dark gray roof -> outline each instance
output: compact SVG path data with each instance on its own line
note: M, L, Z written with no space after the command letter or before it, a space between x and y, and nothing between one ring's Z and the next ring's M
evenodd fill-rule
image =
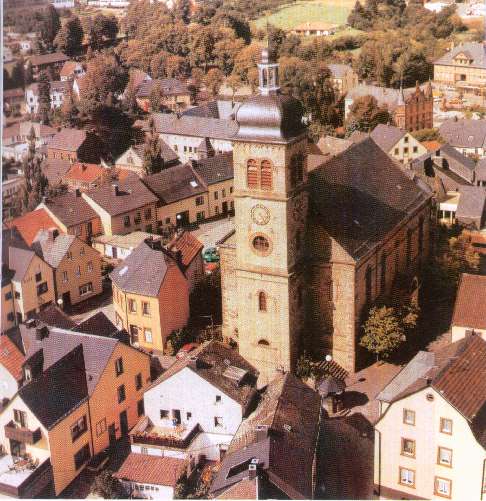
M460 195L456 213L456 219L460 222L476 222L478 229L481 229L486 213L486 189L478 186L461 186L459 191Z
M159 142L161 151L161 157L164 161L165 164L172 164L178 161L179 158L175 151L163 140L159 138ZM140 143L131 147L136 153L139 157L139 158L143 160L145 151L145 143Z
M165 79L160 79L146 80L142 82L139 86L137 90L137 97L149 97L155 85L158 84L160 85L163 95L172 95L189 94L189 91L187 85L179 80L172 78Z
M476 180L479 180L486 181L486 156L485 158L481 158L476 165L475 170Z
M352 100L369 95L374 97L380 106L386 105L389 111L394 110L402 100L402 97L407 98L416 91L416 87L413 87L401 90L399 89L379 87L374 85L361 84L348 91L346 98ZM427 86L427 83L420 85L421 90Z
M371 137L375 142L379 146L387 153L389 152L392 147L396 145L396 143L406 135L406 131L394 126L382 124L378 124L375 128L371 133Z
M199 159L204 158L206 158L210 156L214 156L215 152L215 151L209 139L210 138L204 138L199 145L196 150Z
M12 279L17 281L22 280L35 254L28 246L17 229L18 228L11 228L9 229L2 229L2 284L4 278L8 278L8 282Z
M55 185L62 181L63 176L68 172L72 165L72 164L69 160L56 158L57 159L48 158L44 158L41 165L42 171L48 180L51 185Z
M467 66L470 67L481 68L486 69L486 51L482 42L469 42L457 46L435 61L434 64L449 65L456 65L454 58L462 52L473 60L472 64Z
M108 184L104 184L82 195L90 198L112 216L122 214L133 210L142 208L157 201L157 197L148 189L138 176L129 176L124 181L116 183L118 186L118 194L115 194L114 186Z
M34 258L35 254L32 250L11 246L9 249L9 268L15 272L12 279L16 281L21 281L24 277L33 258Z
M184 115L179 117L175 114L165 114L157 113L152 115L157 133L169 134L216 139L222 139L231 140L236 134L238 130L238 124L232 120L221 120L221 119Z
M36 314L35 318L36 318L41 322L49 326L69 330L73 329L77 325L69 316L64 313L61 309L54 305L49 305L48 307Z
M45 261L54 268L58 267L74 241L76 237L74 235L60 234L57 237L53 238L52 234L47 230L40 230L32 245L32 249Z
M431 195L419 188L371 138L367 138L344 151L310 173L310 207L314 222L321 227L342 246L354 259L358 259L381 241L383 237L429 199ZM313 240L313 231L311 228L309 238ZM320 247L309 242L314 249Z
M216 100L218 101L213 101L185 110L181 115L221 119L227 119L234 120L236 110L238 105L235 106L231 100Z
M213 157L211 157L199 160L192 165L194 169L204 181L207 185L211 185L220 182L234 178L233 161L233 152L220 154Z
M86 222L90 221L98 217L97 213L91 207L82 196L78 196L73 192L68 192L66 194L46 200L45 205L53 215L68 227L74 226Z
M183 165L179 165L165 169L158 173L147 176L143 179L143 183L155 194L162 203L168 204L203 193L208 190L203 181L189 163Z
M486 139L486 120L460 119L462 120L448 120L442 123L439 129L440 134L448 143L454 147L469 148L481 148L485 145Z
M39 378L32 381L19 389L19 395L27 406L46 429L51 429L60 421L71 413L87 400L88 395L83 354L83 346L78 344L67 352L41 374Z
M97 335L111 337L115 337L119 332L117 328L101 310L99 312L80 323L73 328L73 330L81 333Z
M190 369L204 379L209 382L231 398L238 402L243 408L243 415L256 396L256 382L259 374L257 370L233 349L217 341L210 341L203 344L191 352L190 355L175 361L157 380L152 383L152 388L168 379L186 367ZM228 377L224 374L230 366L244 370L245 374L240 381Z
M87 138L87 133L85 130L81 130L69 128L63 128L55 135L49 143L48 146L49 149L57 149L69 151L77 151Z
M52 327L48 328L49 335L41 340L36 340L36 327L30 328L22 324L19 328L26 357L30 357L39 350L42 349L44 358L43 365L44 371L56 363L77 346L83 345L84 361L86 371L85 382L87 379L88 394L92 394L116 346L118 340L113 338L99 335L86 334Z
M161 248L153 248L146 242L142 242L139 246L135 248L125 260L117 267L113 271L110 275L112 282L119 288L124 291L142 295L157 297L168 272L169 267L178 265L168 251L159 246Z
M270 481L291 499L312 499L314 494L313 469L321 412L320 395L291 374L281 374L268 385L256 410L245 420L240 425L225 456L221 467L211 487L211 493L216 495L248 476L248 467L238 470L238 466L254 458L259 460L259 469L267 473ZM267 434L257 435L257 426L267 427Z
M64 54L60 52L55 52L48 54L31 56L29 59L32 65L34 66L68 61L69 57Z
M55 92L59 92L65 94L69 92L71 88L71 82L67 80L63 81L50 81L50 91L51 93ZM33 83L26 88L29 89L36 95L38 95L38 83Z

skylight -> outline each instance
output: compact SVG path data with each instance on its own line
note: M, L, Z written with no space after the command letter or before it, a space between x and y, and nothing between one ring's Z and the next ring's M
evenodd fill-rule
M190 183L191 187L195 188L199 185L198 184L195 180L191 180Z

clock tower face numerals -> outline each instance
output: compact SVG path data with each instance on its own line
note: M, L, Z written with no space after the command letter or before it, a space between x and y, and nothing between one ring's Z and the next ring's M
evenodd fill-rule
M260 204L258 204L251 208L251 216L252 220L255 224L262 225L266 225L270 220L270 212L268 208Z

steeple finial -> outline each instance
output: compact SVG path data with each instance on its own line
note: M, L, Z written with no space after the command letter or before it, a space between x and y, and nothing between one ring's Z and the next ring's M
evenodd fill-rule
M268 95L277 94L280 88L279 85L279 81L278 70L279 66L275 59L274 54L270 47L270 41L267 37L267 46L262 48L260 64L258 64L259 78L259 89L261 95Z

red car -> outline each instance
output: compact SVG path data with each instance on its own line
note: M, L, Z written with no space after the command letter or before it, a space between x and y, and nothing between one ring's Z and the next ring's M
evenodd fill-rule
M189 353L199 346L199 344L197 343L187 343L179 350L176 356L177 359L181 359L183 358Z

